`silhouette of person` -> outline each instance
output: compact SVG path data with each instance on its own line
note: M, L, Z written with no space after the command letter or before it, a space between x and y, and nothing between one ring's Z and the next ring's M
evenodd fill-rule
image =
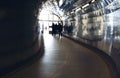
M59 36L62 36L62 33L63 27L59 22L58 27L58 32Z

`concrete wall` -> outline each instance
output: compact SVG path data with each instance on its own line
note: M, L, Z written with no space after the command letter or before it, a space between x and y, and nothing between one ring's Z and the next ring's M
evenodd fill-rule
M41 37L39 37L38 26L38 18L37 20L38 14L38 10L42 1L37 0L33 1L35 0L1 0L0 3L0 75L3 75L8 72L16 68L14 67L20 66L19 64L21 63L22 65L22 61L24 61L36 54L40 49L40 41L39 41Z

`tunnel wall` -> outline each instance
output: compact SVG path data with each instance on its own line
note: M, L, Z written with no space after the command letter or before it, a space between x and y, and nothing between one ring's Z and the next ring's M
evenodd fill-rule
M28 59L39 52L41 44L40 42L41 37L39 37L38 22L38 15L40 6L42 1L36 0L1 0L0 3L0 76L5 74L6 73L7 73L14 69L21 64L22 64L22 62Z
M120 1L118 0L111 0L111 3L108 4L103 6L101 5L99 6L95 5L95 4L99 4L99 1L96 3L91 5L83 10L77 11L73 14L72 14L68 17L67 18L64 23L65 26L70 26L72 24L73 28L72 26L73 29L71 34L69 33L66 34L75 39L83 42L99 49L103 51L113 59L116 64L117 68L120 74L120 60L119 62L120 56L120 26L119 21L120 23L120 15L119 17L120 11ZM65 33L68 31L63 32ZM96 6L98 7L95 7Z

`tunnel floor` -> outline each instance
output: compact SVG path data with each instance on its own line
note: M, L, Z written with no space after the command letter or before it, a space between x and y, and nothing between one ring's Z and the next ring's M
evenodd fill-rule
M64 37L52 36L51 34L45 33L43 34L44 42L44 47L45 51L42 57L37 61L31 65L29 66L27 66L22 69L18 71L13 74L10 75L6 78L115 78L112 76L112 72L111 72L109 67L108 66L100 56L99 56L91 50L82 46L78 44L73 41L69 40L69 39Z

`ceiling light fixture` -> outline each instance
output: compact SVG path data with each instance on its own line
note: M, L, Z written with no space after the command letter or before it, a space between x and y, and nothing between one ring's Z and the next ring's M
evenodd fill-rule
M88 4L90 3L88 3L84 5L83 4L82 9L90 5Z
M96 1L97 0L93 0L91 1L92 3Z

